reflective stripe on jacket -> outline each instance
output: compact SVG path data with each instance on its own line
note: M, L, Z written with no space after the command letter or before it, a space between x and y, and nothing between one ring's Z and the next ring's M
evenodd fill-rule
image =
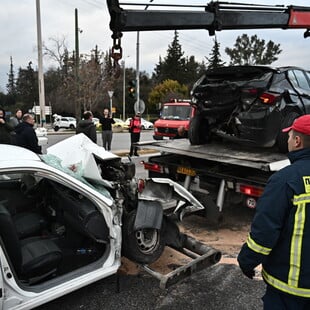
M274 174L270 178L263 194L258 202L256 213L251 227L251 231L244 246L239 254L238 259L241 268L247 270L252 269L261 263L263 264L263 270L262 274L264 279L268 284L281 291L293 295L303 297L310 298L310 179L310 148L301 150L290 152L288 156L292 163L291 165Z

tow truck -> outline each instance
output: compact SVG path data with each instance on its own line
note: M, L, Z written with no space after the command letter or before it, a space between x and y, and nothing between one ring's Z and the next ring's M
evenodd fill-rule
M257 198L262 194L265 184L272 173L289 164L284 155L268 150L242 149L238 146L226 144L221 142L205 145L191 145L187 139L140 142L140 146L157 150L161 153L151 157L144 163L144 167L149 170L149 177L169 178L181 184L192 193L205 206L207 219L218 221L221 215L225 201L230 201L244 199L247 206L251 208L255 208ZM124 32L135 31L177 30L188 29L206 29L212 36L217 31L239 29L305 29L304 38L310 37L310 7L276 5L276 6L267 5L218 2L211 2L205 5L179 5L144 3L121 3L117 0L106 0L110 15L110 28L112 32L113 45L111 51L111 56L114 61L115 77L120 76L121 68L119 62L122 57L121 39ZM163 278L146 267L145 270L156 277ZM127 7L134 7L128 10Z
M205 207L205 213L201 213L207 220L210 224L215 224L223 218L224 205L242 204L251 209L255 209L257 200L260 197L269 178L274 172L288 165L289 161L284 154L280 153L273 149L262 149L231 144L218 141L205 145L191 145L188 139L179 139L177 140L147 141L138 143L140 147L153 149L159 152L159 154L149 157L147 161L143 161L144 168L149 171L149 177L164 177L169 178L181 184L195 196Z
M190 145L187 140L181 141L174 140L140 143L140 145L161 151L161 155L152 157L144 165L149 171L150 176L164 176L180 182L186 188L195 193L207 207L207 213L216 210L216 214L222 211L225 198L225 193L232 190L245 196L245 202L248 207L255 208L257 198L261 195L265 184L272 173L287 164L283 155L277 153L270 150L241 149L232 145L220 143L204 145ZM114 67L117 73L119 69L118 61L122 58L121 40L123 32L138 31L146 31L196 29L206 29L212 37L216 31L240 29L305 29L304 38L310 37L310 7L291 5L274 5L246 4L222 2L210 2L204 5L194 5L139 3L124 3L120 4L118 0L106 0L111 18L110 25L112 32L113 45L111 56L114 60ZM213 192L214 199L209 199Z

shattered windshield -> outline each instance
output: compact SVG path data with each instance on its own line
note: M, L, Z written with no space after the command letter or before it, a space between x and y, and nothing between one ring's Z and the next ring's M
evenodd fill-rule
M61 160L57 157L51 154L46 154L44 155L40 155L41 159L47 164L63 172L72 176L83 183L94 189L106 197L110 199L113 199L110 193L103 185L94 183L93 182L91 183L83 177L83 170L80 164L75 165L74 169L71 167L65 167L61 164Z

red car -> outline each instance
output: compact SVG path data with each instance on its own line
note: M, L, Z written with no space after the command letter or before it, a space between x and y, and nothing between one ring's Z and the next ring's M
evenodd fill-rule
M161 114L159 119L154 123L154 134L153 138L156 140L161 140L165 138L171 139L175 137L177 133L177 129L181 126L184 126L186 133L186 138L189 127L190 119L193 115L194 108L190 104L190 100L174 100L166 103L165 102L161 110Z

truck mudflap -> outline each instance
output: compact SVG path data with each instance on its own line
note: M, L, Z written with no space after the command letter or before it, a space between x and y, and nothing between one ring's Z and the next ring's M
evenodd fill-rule
M178 267L172 271L166 274L163 274L157 271L148 265L140 265L143 270L160 281L159 285L161 289L165 289L174 284L190 276L194 273L211 266L219 262L221 258L221 252L201 242L190 236L183 234L182 237L183 243L181 248L171 247L175 250L187 256L192 260L187 263L183 265Z

